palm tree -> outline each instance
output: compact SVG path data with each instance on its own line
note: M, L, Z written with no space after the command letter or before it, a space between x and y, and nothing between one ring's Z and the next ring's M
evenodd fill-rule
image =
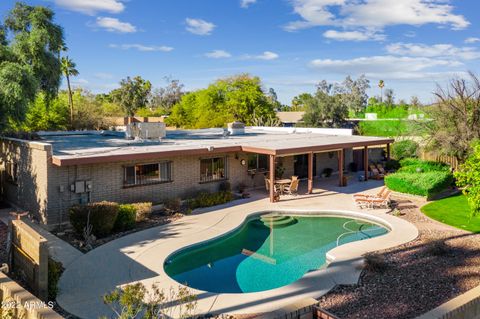
M73 125L73 100L71 87L70 82L70 76L77 76L79 73L77 69L76 68L76 64L67 56L61 58L61 67L62 71L66 78L67 82L68 93L70 110L70 124Z
M381 90L381 101L379 102L383 102L383 91L384 85L385 85L383 80L380 80L378 86Z

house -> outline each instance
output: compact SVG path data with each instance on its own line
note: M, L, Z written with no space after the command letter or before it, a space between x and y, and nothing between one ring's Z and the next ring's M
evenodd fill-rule
M284 176L297 175L308 180L308 191L312 192L313 178L321 175L325 168L330 168L339 175L340 181L343 174L339 167L348 169L353 162L360 169L364 169L367 178L369 161L379 161L388 156L391 139L353 135L350 129L275 128L259 127L236 128L230 132L223 129L182 130L166 131L148 126L156 124L142 123L142 127L131 131L140 135L127 140L125 132L106 131L38 132L39 140L30 140L0 137L0 165L3 169L3 196L6 201L33 214L43 225L50 226L68 222L68 208L75 204L106 200L123 203L146 201L158 203L170 198L187 198L201 190L217 191L221 181L229 181L233 189L241 184L251 187L265 187L266 175L273 184L275 167L283 167ZM269 197L273 201L273 191Z
M302 124L304 120L302 120L305 113L304 111L291 111L293 112L287 111L283 111L275 113L284 127L294 127L298 125L296 124Z

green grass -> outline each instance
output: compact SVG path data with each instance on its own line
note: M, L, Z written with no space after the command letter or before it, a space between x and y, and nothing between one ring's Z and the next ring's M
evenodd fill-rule
M480 233L480 216L470 218L470 209L464 195L458 194L450 197L435 201L422 207L421 210L427 216L440 222L465 230L476 233Z

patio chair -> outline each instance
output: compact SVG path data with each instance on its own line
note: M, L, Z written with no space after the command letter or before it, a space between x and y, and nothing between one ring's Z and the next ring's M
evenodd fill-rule
M354 198L362 198L377 197L381 197L383 194L387 189L387 187L385 186L383 186L378 193L374 194L364 193L358 193L353 195Z
M380 174L387 175L387 173L382 164L378 163L377 165L376 163L376 167L380 173Z
M382 208L380 207L388 208L390 205L390 196L391 192L392 191L388 190L380 197L374 197L356 198L355 201L356 206L360 208L376 208L374 207Z
M380 180L378 179L383 179L385 175L380 173L378 169L377 169L375 165L371 164L373 165L370 165L370 169L372 177L375 179Z
M298 194L298 190L299 182L298 177L296 176L292 176L292 180L290 184L284 187L284 192L287 194L292 195L296 195ZM295 177L295 179L293 178Z

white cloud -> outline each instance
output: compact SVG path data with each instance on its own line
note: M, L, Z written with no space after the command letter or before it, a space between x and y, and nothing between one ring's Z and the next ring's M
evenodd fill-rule
M117 48L125 50L134 49L144 52L155 52L153 51L169 52L173 50L174 49L173 47L165 46L150 46L139 44L123 44L119 45L115 44L110 44L109 47L113 48Z
M290 23L285 26L286 31L292 31L319 26L333 26L343 28L349 30L368 30L371 32L377 32L383 30L386 26L401 25L407 25L420 26L426 24L437 24L445 26L449 26L453 29L464 29L470 24L464 16L452 13L454 8L444 0L365 0L361 1L355 0L290 0L293 6L295 13L299 15L302 19Z
M339 41L367 41L371 40L380 41L385 40L385 35L383 34L372 32L350 31L344 31L328 30L322 34L326 38L331 39Z
M258 55L247 55L243 56L244 59L248 59L265 60L274 60L279 58L279 56L277 53L269 51L264 51L262 54Z
M117 0L55 0L56 5L63 7L69 10L75 11L90 15L93 15L99 12L119 13L123 11L125 7L123 3Z
M243 8L247 8L251 5L256 3L258 1L256 0L241 0L240 2L240 6Z
M450 44L441 44L429 45L418 43L394 43L387 46L386 49L388 53L398 55L402 55L418 57L428 57L432 58L434 57L459 59L464 60L472 60L480 58L480 52L476 48L468 47L456 47Z
M438 77L447 72L436 72L434 68L443 68L441 69L463 66L462 63L455 61L429 58L423 57L402 57L387 55L385 56L378 56L362 57L351 59L342 60L322 59L317 59L310 62L310 66L315 69L325 72L356 75L364 74L368 77L375 78L404 79L417 79ZM448 71L449 75L454 71Z
M213 50L213 51L206 53L205 54L206 57L211 58L217 59L226 58L230 58L232 55L228 52L224 50Z
M480 42L480 38L476 37L470 37L464 40L466 41L463 42L471 44L474 43Z
M77 78L79 79L74 78L73 80L72 78L72 84L74 85L81 86L79 85L84 85L89 83L89 81L83 78Z
M98 72L93 75L96 77L96 78L104 80L111 79L113 78L113 75L109 73L102 72Z
M185 22L186 22L187 25L186 30L194 34L199 35L210 35L213 30L216 26L212 23L201 19L186 18Z
M106 17L97 17L96 22L96 26L103 28L110 32L131 33L133 33L137 31L136 27L131 24L127 22L123 22L116 18Z

